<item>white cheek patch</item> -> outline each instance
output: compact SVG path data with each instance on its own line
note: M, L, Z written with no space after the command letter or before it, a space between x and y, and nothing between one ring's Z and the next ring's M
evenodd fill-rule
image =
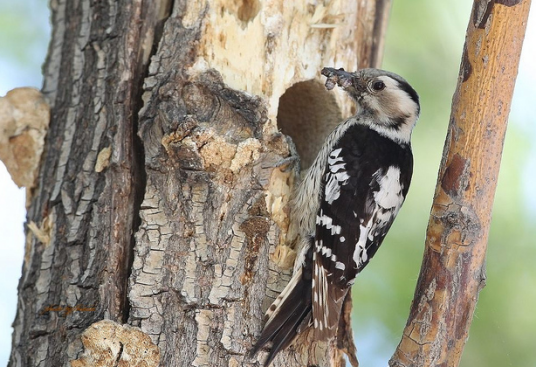
M385 90L389 93L390 97L389 99L393 101L392 110L397 112L402 115L408 116L412 116L415 112L416 104L414 100L410 97L406 91L400 89L398 82L390 77L386 76L380 76L378 79L382 80L386 86ZM396 103L393 102L396 101Z
M367 120L367 125L381 134L393 140L407 143L410 141L411 133L418 117L417 113L418 109L418 105L410 96L407 92L399 88L399 82L386 75L376 78L385 84L385 89L379 92L372 94L365 94L363 97L363 105L367 106L374 114L374 119Z

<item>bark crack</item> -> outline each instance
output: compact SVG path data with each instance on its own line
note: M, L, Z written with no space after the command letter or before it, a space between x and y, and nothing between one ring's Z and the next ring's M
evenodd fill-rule
M150 61L152 56L156 54L160 40L162 36L165 23L170 16L174 1L171 0L163 4L162 19L158 21L154 28L154 35L150 49L150 53L145 58L140 60L140 66L141 72L134 74L139 76L137 82L133 83L132 104L133 109L132 120L133 146L132 151L134 204L132 209L133 213L131 242L129 248L127 271L125 279L126 285L125 289L128 289L128 284L133 265L135 255L134 251L136 240L135 236L142 222L140 212L145 194L147 183L147 173L145 167L145 148L143 142L138 133L139 129L139 113L142 109L144 104L143 98L145 80L150 75ZM129 319L130 315L131 306L128 300L128 292L124 292L124 296L123 323ZM140 37L150 37L150 30L145 29L145 34Z
M121 342L119 342L119 346L120 346L114 365L114 367L119 367L122 357L124 348L124 344Z

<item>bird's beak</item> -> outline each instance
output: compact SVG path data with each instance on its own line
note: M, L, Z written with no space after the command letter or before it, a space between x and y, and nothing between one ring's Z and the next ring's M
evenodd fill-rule
M346 89L352 86L353 80L356 76L356 74L347 72L343 68L337 69L326 67L321 70L322 75L326 76L327 78L325 85L328 90L332 89L337 85L342 88Z
M326 76L327 78L325 85L328 90L332 89L337 85L342 88L347 92L353 97L356 98L366 90L366 84L364 80L359 72L355 72L353 73L347 72L343 69L337 69L325 67L321 70L322 75Z

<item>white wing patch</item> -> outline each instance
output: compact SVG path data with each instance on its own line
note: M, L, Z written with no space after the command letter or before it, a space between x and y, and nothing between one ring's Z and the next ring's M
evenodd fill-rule
M342 148L339 148L335 149L329 154L328 159L328 163L329 165L333 165L339 163L339 162L343 162L343 158L341 157L339 157L339 155L342 150Z
M325 215L323 213L322 208L316 218L316 224L322 226L323 226L327 229L331 230L331 235L340 234L342 229L342 227L338 225L334 225L333 222L332 218Z
M376 184L380 187L373 192L372 214L370 218L367 222L362 221L360 224L360 235L355 247L353 258L357 268L361 267L363 263L367 262L369 258L367 251L367 243L374 240L378 235L382 235L388 225L397 214L404 200L403 191L403 186L400 182L400 168L391 165L384 174L381 168L372 175L371 186Z
M404 199L402 193L402 186L400 183L400 170L398 167L390 166L385 174L381 177L381 170L376 171L372 177L378 182L380 189L374 192L374 199L377 205L385 209L400 207Z
M373 222L372 218L365 226L360 225L360 235L354 251L353 259L358 268L360 265L368 260L368 256L366 250L367 239L369 235Z
M343 148L338 148L331 152L328 156L328 171L325 176L326 184L324 189L325 191L325 199L330 205L336 200L340 197L340 187L346 184L348 179L350 178L348 174L345 169L347 164L344 162L343 158L339 156Z
M336 255L332 253L332 249L330 247L324 246L322 238L318 240L315 240L315 251L312 257L316 258L316 253L321 253L322 256L330 260L335 263L335 267L338 269L344 270L345 268L344 264L338 261ZM323 213L322 208L317 216L316 225L322 226L331 231L332 236L340 234L342 230L341 226L333 224L333 219L324 214ZM341 235L339 238L339 242L344 242L345 238Z

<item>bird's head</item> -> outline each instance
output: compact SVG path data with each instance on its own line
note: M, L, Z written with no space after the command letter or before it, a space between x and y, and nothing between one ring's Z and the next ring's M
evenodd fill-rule
M347 92L358 104L358 116L362 116L364 121L373 128L399 141L408 143L414 126L419 116L420 110L419 98L416 92L405 79L394 73L378 69L369 68L350 73L342 69L324 68L321 73L327 77L326 86L330 90L337 84Z

